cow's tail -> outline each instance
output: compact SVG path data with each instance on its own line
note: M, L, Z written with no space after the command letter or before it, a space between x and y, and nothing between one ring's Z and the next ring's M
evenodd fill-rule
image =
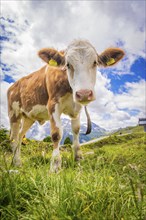
M84 109L85 107L85 111L87 119L87 126L86 135L91 133L92 125L91 124L91 120L89 114L87 110L87 107L85 105Z

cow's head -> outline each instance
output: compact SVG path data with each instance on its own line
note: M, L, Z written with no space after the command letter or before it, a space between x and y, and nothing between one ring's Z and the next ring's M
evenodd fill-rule
M96 72L97 67L107 67L115 65L118 61L122 59L124 55L124 51L118 48L111 48L107 49L102 53L99 55L96 51L94 47L87 41L81 40L75 40L69 45L65 51L60 51L60 52L54 49L46 49L46 48L39 51L39 55L44 61L48 63L52 60L56 62L58 66L60 66L65 67L63 68L67 70L67 72L69 83L73 91L73 95L74 101L84 105L88 105L87 104L95 99L95 92L94 88L96 81Z

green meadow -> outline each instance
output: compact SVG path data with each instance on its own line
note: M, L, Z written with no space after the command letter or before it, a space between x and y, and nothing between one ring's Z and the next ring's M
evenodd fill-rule
M29 140L25 140L26 143L22 146L22 157L23 167L18 168L11 166L12 154L9 141L9 138L5 129L0 129L0 218L2 220L79 220L146 220L146 137L142 127L134 127L127 131L123 130L120 136L118 132L98 142L87 145L81 147L83 153L84 159L79 162L74 161L70 144L64 145L61 150L62 160L62 168L59 173L50 173L49 171L52 148L52 143L48 142Z

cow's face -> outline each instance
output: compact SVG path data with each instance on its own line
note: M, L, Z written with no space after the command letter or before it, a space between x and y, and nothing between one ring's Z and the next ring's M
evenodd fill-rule
M95 99L95 92L94 88L96 80L96 71L98 59L97 61L97 55L96 51L88 42L84 41L74 41L73 43L69 45L66 52L65 59L66 66L68 78L70 85L73 91L73 95L74 101L78 102L82 104L87 104Z
M39 51L39 55L42 59L48 63L51 59L52 60L56 62L58 66L63 66L63 67L67 72L69 83L73 91L73 95L74 101L84 105L88 105L87 104L95 99L95 92L94 88L96 81L96 70L97 66L105 67L114 65L116 63L124 56L124 52L120 49L116 48L110 48L106 50L100 55L98 55L95 49L88 41L80 40L75 40L68 46L66 51L64 52L58 52L57 50L53 49L43 49Z

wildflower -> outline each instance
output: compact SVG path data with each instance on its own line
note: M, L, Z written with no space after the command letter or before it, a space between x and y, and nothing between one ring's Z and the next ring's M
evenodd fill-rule
M42 156L45 157L45 151L42 151Z
M126 167L127 166L123 166L123 171L125 171Z
M109 176L109 180L112 181L113 181L114 178L111 176Z

